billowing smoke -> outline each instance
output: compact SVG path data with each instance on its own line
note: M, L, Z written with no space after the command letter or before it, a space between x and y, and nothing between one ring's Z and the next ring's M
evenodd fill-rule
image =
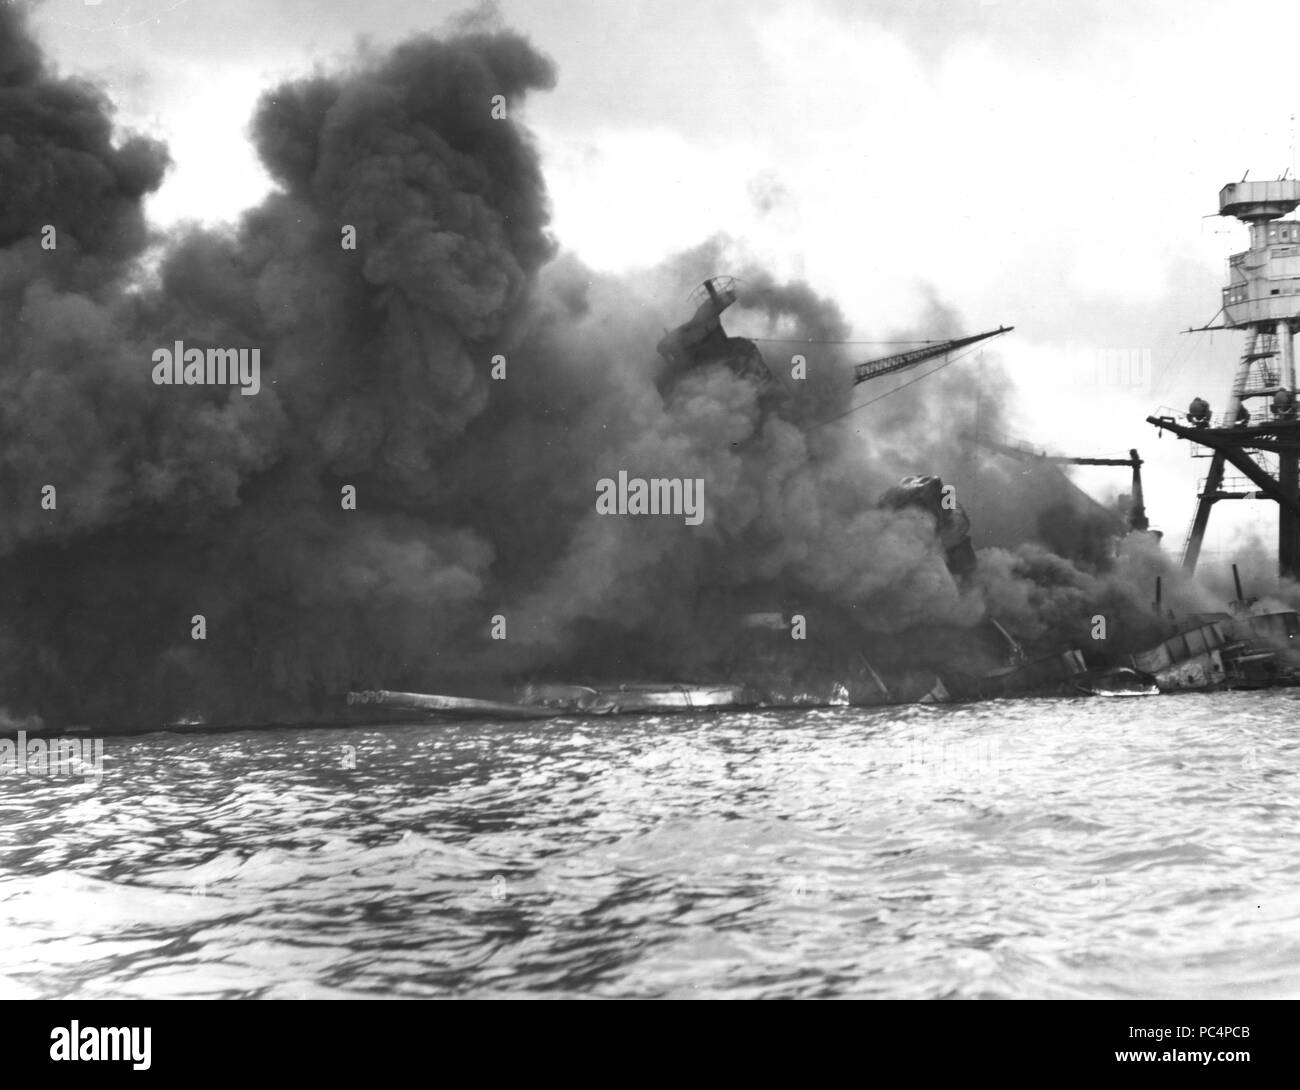
M849 406L851 355L830 345L809 354L807 379L789 379L793 342L766 353L787 396L776 409L726 368L700 368L660 395L654 347L664 329L685 319L682 289L717 271L726 243L716 240L638 278L599 276L556 250L537 153L515 115L529 93L552 86L553 65L516 33L479 31L412 41L341 76L318 75L266 93L253 122L257 151L280 189L230 228L151 239L140 208L167 168L166 149L142 137L115 141L108 104L90 87L47 73L14 6L0 7L0 435L0 706L57 721L154 722L191 712L244 721L316 707L347 686L475 689L493 679L557 675L578 665L589 674L682 676L713 662L737 611L832 603L871 647L930 647L936 625L967 630L993 611L1029 639L1076 636L1099 610L1137 619L1150 613L1144 581L1164 564L1150 549L1136 558L1140 582L1114 563L1076 562L1042 548L986 552L969 582L952 576L929 514L877 508L879 494L907 473L962 475L973 455L957 438L978 424L996 432L1006 385L996 371L951 368L865 412L824 424ZM849 335L842 316L809 290L742 267L744 295L727 324L751 337L831 341ZM603 517L594 512L596 481L619 474L703 480L706 519ZM151 354L180 340L189 348L260 349L262 387L154 385ZM1014 500L994 486L969 506L974 520L997 520ZM918 337L957 335L959 322L938 305Z

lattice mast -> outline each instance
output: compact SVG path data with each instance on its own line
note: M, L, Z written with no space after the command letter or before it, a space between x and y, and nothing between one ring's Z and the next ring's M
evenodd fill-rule
M1245 334L1242 354L1235 368L1226 415L1214 418L1207 403L1199 397L1191 401L1185 426L1169 416L1149 417L1147 421L1210 449L1211 462L1183 555L1183 568L1194 572L1212 505L1219 500L1255 497L1274 499L1279 508L1279 572L1292 578L1300 577L1300 426L1297 422L1294 335L1300 320L1300 221L1283 218L1300 206L1300 180L1283 178L1265 181L1242 181L1224 186L1219 195L1219 215L1235 217L1249 228L1249 248L1228 258L1228 284L1222 291L1222 328L1241 329ZM1259 490L1239 493L1224 490L1224 469L1230 463ZM1279 467L1276 478L1255 456L1260 453L1276 455Z
M1287 410L1293 405L1295 387L1294 332L1300 317L1300 222L1281 219L1300 205L1300 180L1286 180L1230 183L1219 192L1220 215L1233 217L1248 225L1250 248L1229 258L1229 283L1223 290L1223 325L1246 331L1244 349L1236 370L1228 410L1233 423L1248 423L1251 399L1267 398L1272 403L1258 411L1265 416Z

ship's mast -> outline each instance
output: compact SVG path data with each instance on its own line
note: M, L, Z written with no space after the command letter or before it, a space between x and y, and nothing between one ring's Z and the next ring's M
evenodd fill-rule
M1300 221L1283 219L1300 205L1300 181L1285 178L1266 181L1242 181L1224 186L1219 195L1220 215L1236 217L1249 228L1249 249L1229 257L1229 281L1222 294L1223 327L1245 332L1244 349L1235 371L1226 415L1215 418L1200 397L1191 402L1185 426L1169 416L1148 417L1148 422L1208 449L1211 459L1183 556L1183 569L1194 572L1212 505L1219 500L1252 497L1273 499L1279 507L1279 572L1285 576L1300 578L1300 423L1296 417L1294 334L1300 319ZM1224 488L1225 466L1234 466L1257 490L1235 491ZM1276 477L1264 463L1261 454L1276 456L1278 467Z

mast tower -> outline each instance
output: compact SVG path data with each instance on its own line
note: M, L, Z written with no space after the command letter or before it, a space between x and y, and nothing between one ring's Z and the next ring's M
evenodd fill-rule
M1210 462L1181 562L1188 573L1195 570L1211 508L1221 499L1266 498L1277 502L1279 513L1278 562L1280 574L1300 579L1300 422L1297 418L1294 334L1300 323L1300 221L1283 218L1300 206L1300 180L1283 178L1269 181L1242 181L1224 186L1219 195L1219 215L1235 217L1249 228L1249 248L1228 258L1228 284L1222 291L1222 327L1241 330L1245 334L1242 354L1235 369L1226 415L1214 416L1202 398L1193 399L1184 424L1167 415L1148 417L1148 422L1206 448ZM1225 468L1232 465L1252 488L1227 487Z

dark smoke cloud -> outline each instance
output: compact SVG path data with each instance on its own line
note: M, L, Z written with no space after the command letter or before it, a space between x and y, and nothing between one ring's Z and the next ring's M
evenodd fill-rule
M419 38L340 75L317 75L267 92L252 122L257 151L280 189L232 227L169 237L153 275L141 273L148 237L139 202L158 185L168 159L157 143L115 138L107 104L89 88L46 71L14 8L0 8L0 167L15 182L0 215L0 514L0 705L60 721L147 723L192 713L243 721L310 709L347 686L473 689L495 678L585 674L687 676L720 660L731 618L744 609L828 607L876 653L898 659L932 646L935 625L965 631L993 612L1029 639L1074 638L1097 609L1112 609L1132 638L1146 637L1143 582L1164 564L1157 554L1074 562L1040 547L986 552L971 582L953 579L930 514L877 508L877 498L903 474L936 473L957 481L975 463L959 436L982 424L997 432L1008 390L997 368L952 367L864 411L827 424L852 404L850 348L808 347L808 381L790 379L791 344L762 344L787 397L775 408L725 368L700 368L661 396L654 344L689 313L683 291L727 264L731 246L720 238L638 277L610 278L556 252L537 152L517 113L530 93L553 85L553 65L516 33L471 28L443 40ZM831 302L741 262L742 302L725 316L729 331L758 338L845 339L851 331ZM705 524L595 515L595 481L619 472L705 480ZM174 343L262 349L262 391L151 385L151 351ZM980 496L971 518L998 521L1017 505L1008 488L962 484ZM937 300L922 327L884 335L934 338L967 331ZM507 617L508 640L488 639L493 615ZM44 484L58 487L57 511L39 507ZM60 231L57 251L38 244L45 223ZM208 639L191 640L191 615L205 615ZM342 486L356 486L358 511L341 509ZM506 381L489 377L493 356L507 357ZM491 117L494 95L506 97L509 119ZM340 247L344 227L356 229L357 249Z
M509 347L528 287L553 250L537 156L523 128L489 116L494 94L518 109L526 93L554 81L550 63L516 35L471 33L448 42L417 40L351 75L293 83L265 95L253 124L258 151L283 188L229 231L191 231L169 242L153 285L133 291L145 243L140 197L161 181L166 153L140 138L115 143L107 104L86 86L46 73L15 9L0 10L6 176L17 179L4 213L2 423L0 552L6 565L5 700L64 716L117 718L204 704L217 715L257 714L275 700L296 701L325 686L423 671L463 633L466 603L482 606L494 549L454 508L473 498L441 465L464 429L488 404L487 351ZM179 339L191 346L261 347L263 390L250 398L231 388L155 387L150 383L150 353ZM343 482L360 489L361 513L339 509ZM49 222L59 231L56 251L40 249L39 230ZM208 641L189 640L190 616L207 618ZM58 488L57 511L40 509L41 487ZM358 249L340 248L343 225L356 229Z
M35 239L44 224L57 224L63 235L64 252L125 258L137 252L146 235L138 198L158 187L168 162L165 149L155 141L138 136L114 146L109 103L91 86L79 81L48 78L37 48L24 30L22 12L10 5L0 11L0 171L5 181L5 199L0 206L0 247Z

